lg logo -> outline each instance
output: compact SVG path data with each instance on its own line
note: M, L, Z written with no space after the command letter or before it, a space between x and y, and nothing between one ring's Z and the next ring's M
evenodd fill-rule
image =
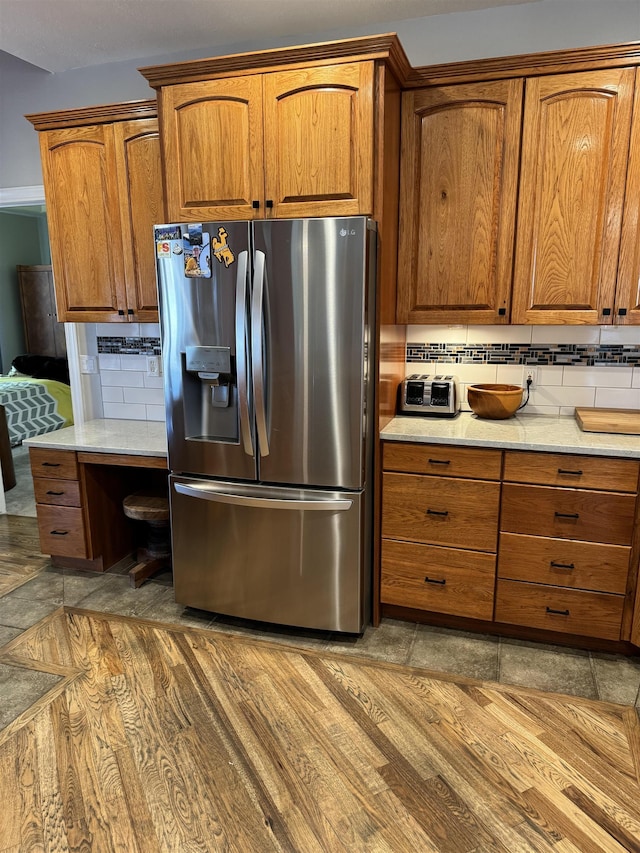
M345 237L351 235L355 235L357 230L353 229L349 230L349 229L342 228L339 233L341 237Z

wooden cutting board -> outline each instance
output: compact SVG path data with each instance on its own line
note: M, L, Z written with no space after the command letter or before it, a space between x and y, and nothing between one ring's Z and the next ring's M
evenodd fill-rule
M640 410L632 409L602 408L575 408L575 418L582 431L624 434L640 435Z

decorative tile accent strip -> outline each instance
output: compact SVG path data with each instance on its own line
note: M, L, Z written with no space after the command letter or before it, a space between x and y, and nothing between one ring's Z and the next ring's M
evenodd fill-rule
M121 354L130 354L161 355L160 339L156 337L139 337L135 338L127 337L102 337L98 336L97 341L98 353Z
M506 364L603 366L624 365L631 366L640 365L640 345L566 344L539 345L510 343L483 344L407 343L406 352L406 362L433 362L467 364Z

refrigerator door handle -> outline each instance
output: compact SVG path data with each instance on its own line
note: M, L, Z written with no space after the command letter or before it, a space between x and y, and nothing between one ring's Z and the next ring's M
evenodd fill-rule
M242 441L245 453L250 456L254 456L249 412L247 362L247 312L246 307L247 285L248 251L241 251L238 256L238 265L236 283L236 302L235 323L238 402Z
M180 494L191 497L222 503L251 507L275 509L331 511L345 511L350 509L352 505L352 499L324 500L280 499L254 497L220 492L205 485L188 485L181 483L174 483L175 490Z
M264 375L264 359L262 334L263 328L263 308L266 255L257 249L254 258L254 273L251 312L251 346L252 370L256 423L260 453L263 457L269 455L269 447L266 418Z

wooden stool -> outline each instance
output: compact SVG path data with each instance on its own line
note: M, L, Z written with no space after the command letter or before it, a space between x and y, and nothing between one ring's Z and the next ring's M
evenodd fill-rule
M145 522L147 526L147 540L146 547L137 549L136 564L129 572L130 585L135 588L139 587L146 579L158 571L171 566L171 547L169 527L169 505L167 496L157 492L137 492L123 499L123 509L126 516L132 519Z

